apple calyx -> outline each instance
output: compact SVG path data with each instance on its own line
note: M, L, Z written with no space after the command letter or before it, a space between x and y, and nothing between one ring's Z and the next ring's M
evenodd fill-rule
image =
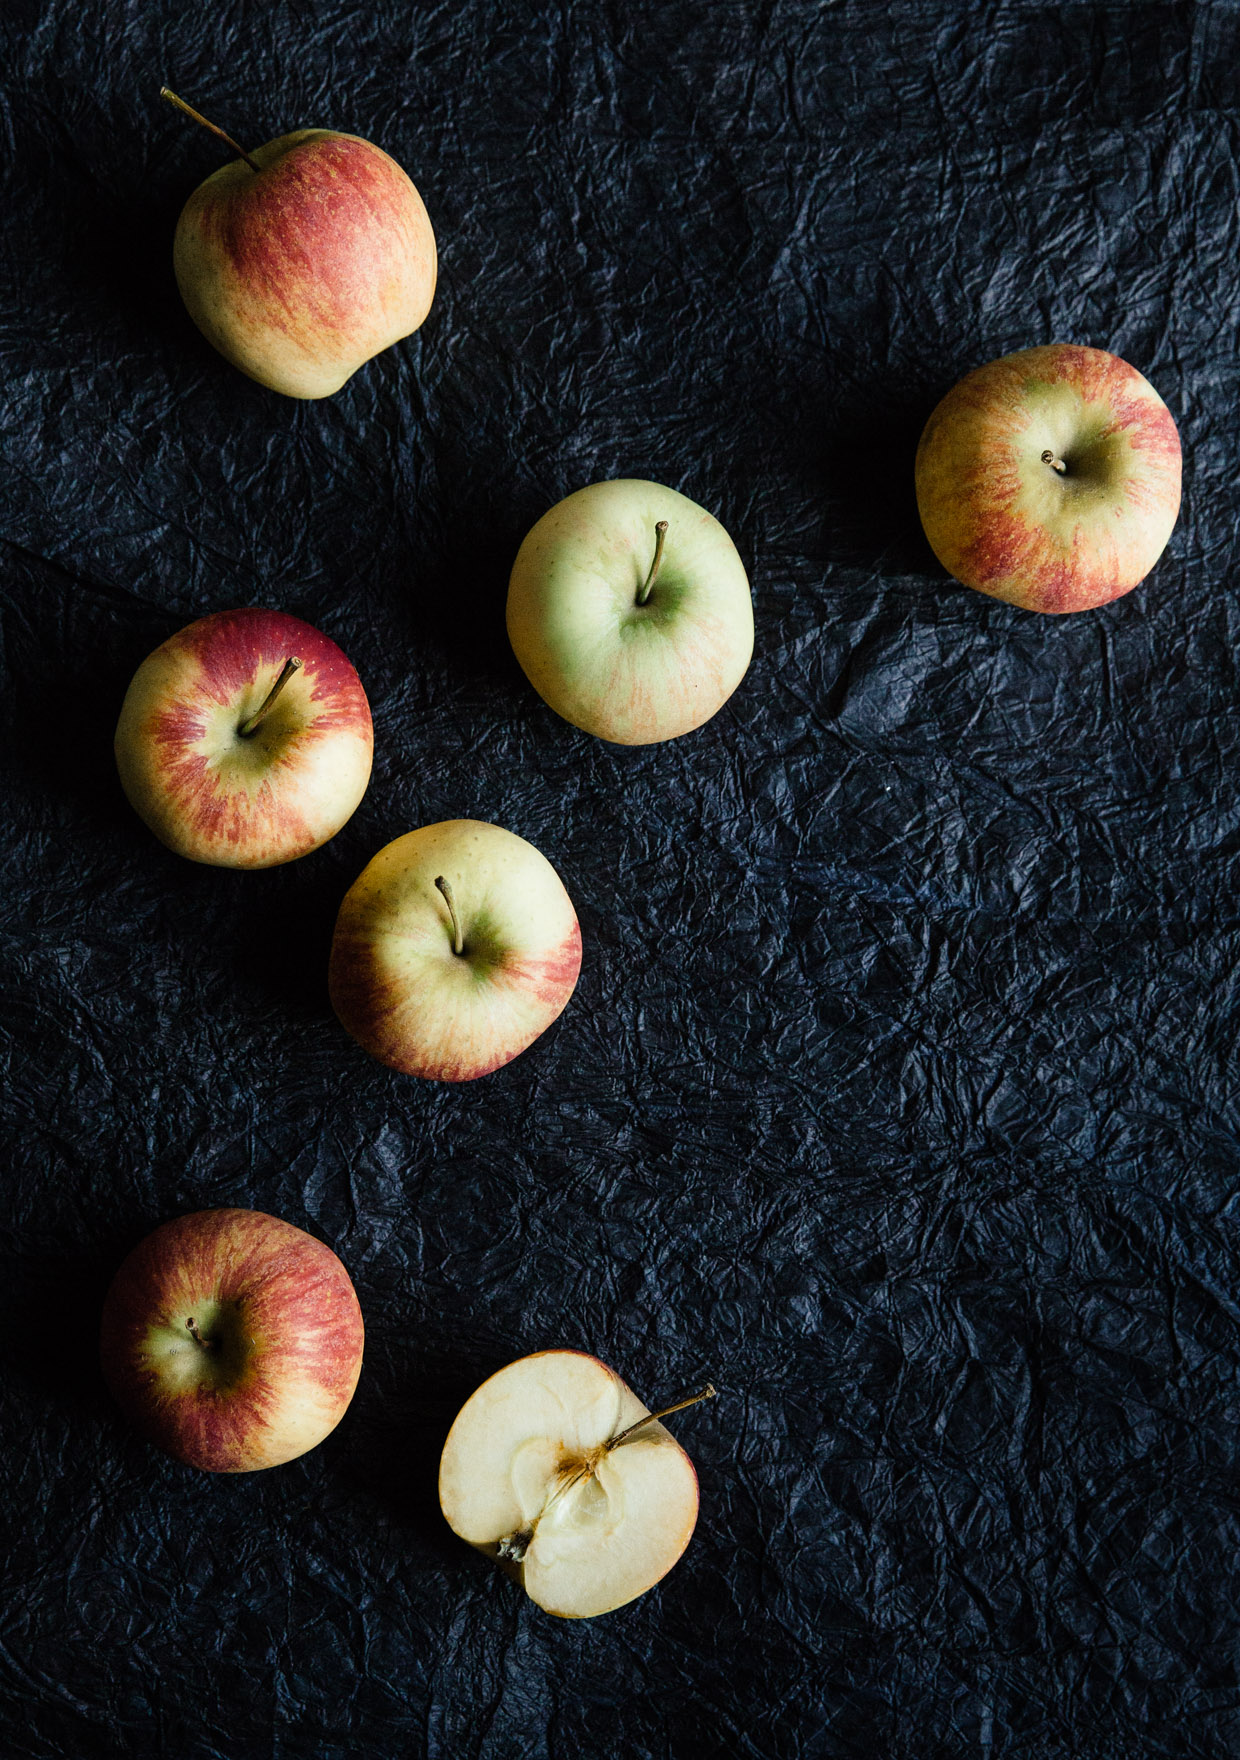
M668 526L668 520L657 521L655 526L656 540L654 555L647 577L637 596L636 604L642 606L646 604L654 585L660 568Z
M290 657L285 663L278 677L260 706L254 713L238 726L238 735L243 738L249 738L257 731L272 708L289 679L302 668L303 662L299 657Z
M198 1328L195 1319L191 1317L186 1321L187 1328L195 1342L204 1348L210 1350L218 1348L218 1340L203 1337Z
M222 140L257 174L263 169L246 151L223 130L211 122L167 87L163 86L160 90L160 97L171 104Z
M1048 464L1060 475L1066 474L1067 467L1063 460L1056 458L1052 450L1048 448L1041 453L1041 462Z
M561 1468L560 1482L541 1512L525 1527L503 1537L496 1542L496 1556L499 1561L521 1565L535 1537L539 1521L556 1502L586 1479L592 1477L601 1461L615 1449L625 1443L646 1426L674 1413L717 1396L717 1390L709 1383L699 1391L656 1411L648 1413L581 1457L564 1463Z
M453 928L453 950L456 955L464 955L464 943L462 930L451 886L444 876L436 876L434 886L440 891L447 905Z

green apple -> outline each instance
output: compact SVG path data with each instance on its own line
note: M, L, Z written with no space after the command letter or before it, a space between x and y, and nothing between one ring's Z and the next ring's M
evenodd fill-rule
M1133 366L1101 349L1052 344L1008 355L970 373L949 392L930 416L917 451L915 474L919 512L932 549L951 574L970 587L1028 609L1058 613L1097 607L1116 599L1141 581L1161 555L1179 514L1182 453L1176 425L1160 396Z
M404 1073L446 1081L468 1081L500 1068L529 1046L563 1010L576 984L581 962L581 934L571 900L549 861L524 839L496 825L459 819L424 827L392 841L371 861L345 897L338 916L330 957L329 986L332 1004L343 1025L373 1057Z
M731 538L714 516L675 490L639 479L598 482L565 498L540 519L521 544L510 578L506 624L515 655L533 686L556 713L585 731L619 744L638 745L668 740L700 727L728 700L748 668L753 649L753 614L748 578Z

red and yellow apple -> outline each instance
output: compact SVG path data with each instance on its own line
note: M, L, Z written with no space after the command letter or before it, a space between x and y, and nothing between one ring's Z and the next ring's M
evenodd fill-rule
M522 1358L494 1374L471 1396L452 1425L440 1462L439 1495L444 1517L459 1536L506 1569L544 1611L567 1618L594 1617L624 1605L660 1581L683 1554L695 1526L699 1500L697 1476L687 1454L658 1419L713 1395L713 1388L652 1414L612 1370L589 1354L554 1349Z
M1175 422L1157 392L1134 367L1101 349L1053 344L1013 353L971 372L946 395L929 418L918 448L915 470L917 501L926 536L942 565L964 584L1027 609L1060 614L1104 605L1137 586L1161 555L1177 519L1181 485L1181 450Z
M330 956L329 987L332 1004L342 1024L370 1055L400 1072L446 1081L472 1080L503 1066L528 1047L562 1012L575 986L581 965L581 934L572 902L553 867L537 849L511 831L479 821L457 820L427 826L392 841L374 857L345 896L338 917Z
M173 850L200 863L258 869L290 861L326 843L352 815L366 790L372 764L373 730L367 698L355 671L337 645L309 625L283 612L248 609L210 615L186 627L157 648L140 666L126 693L115 737L116 758L125 795L152 831Z
M301 129L245 153L230 142L240 156L213 174L193 193L180 216L174 240L174 269L185 306L202 333L227 359L260 384L297 399L331 396L368 359L419 328L429 312L436 284L437 262L434 234L420 195L402 168L380 148L358 136L321 129ZM165 95L200 122L206 120L165 90Z
M701 726L728 700L744 675L752 657L754 634L751 596L745 569L726 530L709 512L675 490L641 479L598 482L563 499L539 520L522 543L512 570L507 601L507 628L514 652L532 685L556 713L583 730L615 743L637 745L673 739Z
M364 1324L351 1280L335 1253L319 1240L277 1217L246 1209L219 1209L187 1214L154 1230L122 1262L104 1303L100 1358L109 1389L136 1427L176 1459L210 1472L243 1472L281 1465L314 1447L335 1428L350 1403L361 1369Z

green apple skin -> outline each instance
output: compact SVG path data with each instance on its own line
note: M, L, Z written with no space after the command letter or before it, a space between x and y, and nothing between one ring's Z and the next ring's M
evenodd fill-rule
M157 1228L130 1253L117 1272L104 1303L100 1343L101 1369L117 1402L139 1430L178 1460L207 1472L240 1473L278 1466L314 1448L339 1422L351 1400L361 1369L364 1339L363 1318L351 1281L337 1255L321 1241L279 1218L250 1209L220 1209L186 1214Z
M244 373L266 387L296 399L319 399L336 393L362 363L419 328L429 312L437 279L437 255L433 231L419 192L399 165L378 147L361 138L328 130L304 129L253 150L257 173L241 158L224 165L193 192L180 217L173 244L177 283L190 315L209 342Z
M946 569L964 584L1028 610L1062 613L1099 607L1127 593L1145 577L1164 550L1179 514L1182 454L1175 422L1157 392L1137 370L1118 357L1096 348L1058 344L1016 352L971 372L945 396L928 420L916 454L915 479L919 511L929 543Z
M503 1066L534 1042L561 1013L575 988L582 957L581 933L572 903L554 868L538 850L511 831L483 822L458 819L421 828L389 843L368 865L343 900L335 928L329 966L329 995L341 1024L374 1058L405 1074L452 1082L473 1080ZM462 932L463 949L458 954L450 909L435 880L447 879Z
M707 510L670 488L640 479L616 479L591 485L565 498L540 519L521 544L510 578L506 623L514 652L532 685L555 712L582 730L618 744L641 745L673 739L700 727L728 700L746 672L752 656L754 634L751 595L745 569L727 532ZM657 522L667 521L666 540L657 577L645 603L638 602L654 556Z
M336 833L360 804L372 770L373 732L369 707L358 674L335 643L305 622L283 612L251 608L212 614L180 630L140 665L125 695L113 745L125 796L153 832L177 854L210 865L250 869L279 865L312 852ZM257 731L242 737L239 727L258 710L288 659L302 661Z

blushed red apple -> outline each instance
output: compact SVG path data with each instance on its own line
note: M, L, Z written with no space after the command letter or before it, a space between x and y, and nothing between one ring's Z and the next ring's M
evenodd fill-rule
M1097 607L1118 598L1140 582L1161 555L1177 519L1181 487L1181 451L1176 425L1160 396L1133 366L1101 349L1063 344L1028 349L1001 358L968 374L945 396L929 418L919 444L915 469L917 503L928 540L945 569L970 587L1028 609L1060 613Z
M500 1068L528 1047L561 1014L575 986L581 965L581 935L573 904L552 865L530 843L504 828L470 819L425 826L391 842L368 864L341 904L331 949L329 983L332 1004L343 1025L372 1056L403 1073L446 1081L472 1080Z
M314 850L334 835L353 813L366 790L374 751L370 710L357 673L335 643L301 620L280 611L246 609L214 614L189 625L161 645L140 666L126 693L116 732L115 750L122 786L135 809L167 847L198 862L242 868L260 868L287 862Z
M527 1356L498 1371L472 1395L454 1421L441 1458L439 1492L442 1511L455 1533L509 1571L543 1610L567 1618L593 1617L622 1606L657 1583L683 1555L699 1513L698 1480L690 1459L659 1419L714 1395L712 1387L652 1414L617 1374L596 1358L576 1351L550 1350Z
M324 1243L279 1218L249 1209L218 1209L187 1214L154 1230L122 1262L105 1300L100 1344L103 1373L120 1406L143 1433L179 1460L210 1472L243 1472L280 1465L316 1446L335 1427L349 1405L360 1373L365 1330L353 1286L339 1258Z
M311 399L333 395L364 362L420 327L430 310L438 274L435 238L421 196L402 168L379 147L361 137L324 129L300 129L247 153L229 140L238 157L208 178L189 198L177 224L173 262L179 289L193 321L219 352L257 382L294 398ZM165 89L163 95L225 139L220 130Z

